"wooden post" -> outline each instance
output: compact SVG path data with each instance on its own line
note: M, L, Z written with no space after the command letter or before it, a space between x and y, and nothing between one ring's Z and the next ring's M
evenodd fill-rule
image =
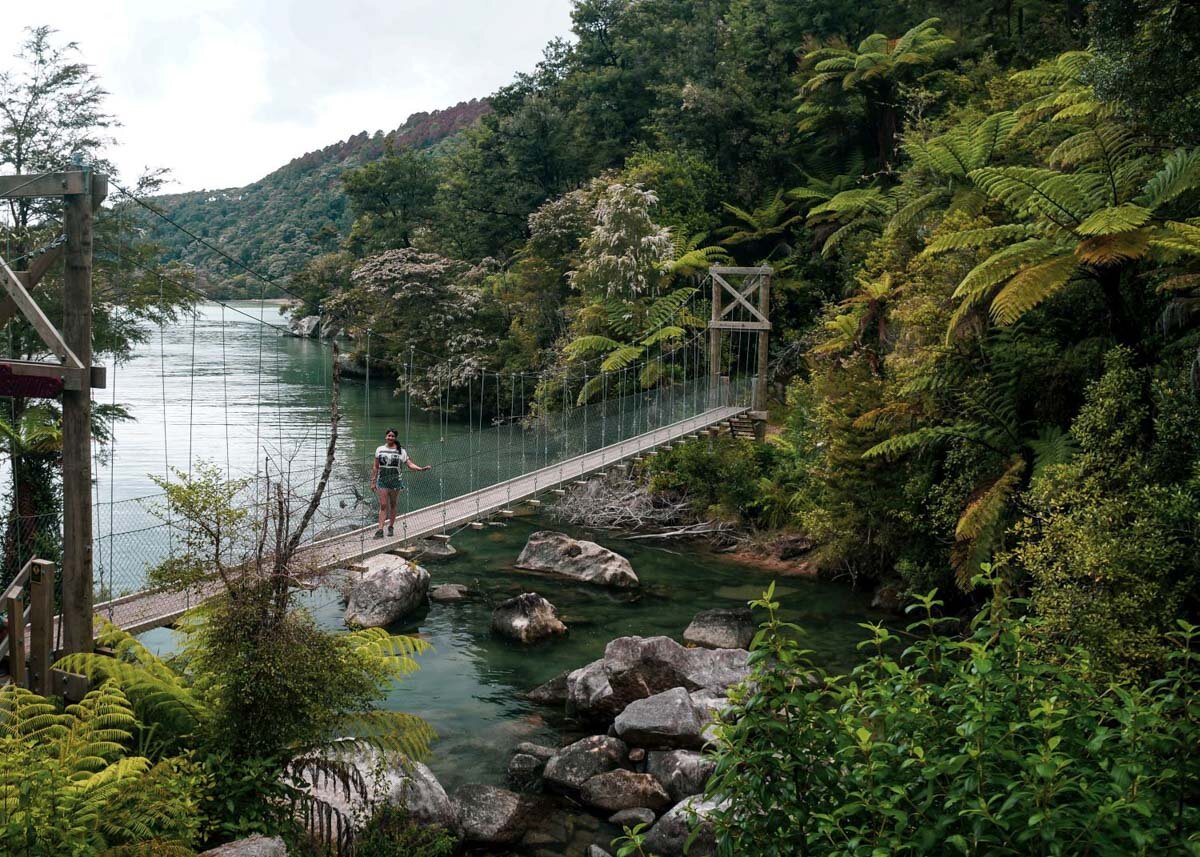
M13 682L17 687L26 686L25 626L24 607L22 600L19 596L9 596L5 601L4 605L7 615L7 622L9 645L8 659L9 663L9 672Z
M759 441L765 439L768 382L769 329L764 328L758 332L758 360L756 380L752 400L752 408L755 413L755 435ZM763 318L769 318L769 308L771 274L763 274L758 290L758 309Z
M93 604L91 492L91 390L85 384L81 390L63 390L63 438L64 538L62 588L63 650L66 654L91 651L93 636ZM65 195L64 225L66 237L63 339L85 368L91 364L92 291L91 287L93 190L90 170L76 164L67 171L83 173L82 192Z
M709 330L709 407L714 408L724 404L720 397L722 392L720 383L721 343L721 330L715 325L720 319L722 289L717 280L712 278L712 305L711 320Z
M41 696L50 696L53 690L50 674L52 656L54 589L54 564L44 560L34 560L30 578L30 626L31 630L29 659L30 663L30 689Z

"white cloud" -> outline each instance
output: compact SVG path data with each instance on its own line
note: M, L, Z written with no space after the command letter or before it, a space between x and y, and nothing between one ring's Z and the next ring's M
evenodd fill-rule
M294 157L358 133L398 127L410 113L439 109L470 98L485 96L535 65L549 39L569 34L570 0L521 0L509 3L469 0L343 0L339 3L273 0L105 0L62 0L54 4L20 4L22 8L6 9L0 23L0 65L9 66L27 26L47 24L59 30L61 39L74 41L110 93L109 108L124 123L110 156L127 179L149 167L169 167L179 190L239 186L254 181Z

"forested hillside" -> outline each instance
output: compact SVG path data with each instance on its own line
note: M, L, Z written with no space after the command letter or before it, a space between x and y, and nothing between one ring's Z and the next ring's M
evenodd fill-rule
M320 253L336 248L350 221L340 178L345 170L377 160L387 151L398 148L431 149L476 122L490 109L487 100L473 100L442 110L412 114L399 128L390 132L360 133L338 143L303 155L247 187L197 191L157 196L154 203L188 229L230 252L241 262L274 278L286 278ZM262 284L182 233L150 218L151 237L166 249L166 258L182 260L196 266L200 283L215 297L258 297ZM268 288L269 296L279 296L282 292Z
M345 176L354 221L338 249L292 279L310 311L339 316L350 331L371 328L397 361L411 345L440 355L446 367L554 373L576 361L605 356L610 370L670 347L699 323L694 315L677 315L714 261L774 267L772 371L781 436L753 459L673 458L661 483L704 499L697 513L731 517L753 527L797 530L815 544L808 561L821 573L916 593L937 587L954 602L971 603L972 578L990 562L1068 639L1088 642L1110 670L1141 669L1160 659L1159 632L1197 607L1200 420L1191 371L1199 342L1196 288L1200 281L1200 156L1191 109L1199 74L1179 33L1200 33L1193 6L1145 0L1133 16L1118 2L776 2L772 0L579 0L574 11L574 41L552 43L540 65L491 97L493 112L435 154L389 156ZM1153 62L1173 93L1129 80ZM431 388L419 370L408 377L416 395Z

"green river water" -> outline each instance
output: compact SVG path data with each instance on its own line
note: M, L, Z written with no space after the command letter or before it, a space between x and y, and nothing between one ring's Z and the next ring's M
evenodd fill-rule
M467 583L475 597L464 603L434 604L391 630L422 635L434 648L421 658L421 670L389 690L384 705L424 717L439 734L428 763L449 791L466 782L501 783L513 746L524 740L557 744L578 736L561 713L531 704L524 693L555 675L598 658L609 641L622 635L680 635L698 610L741 605L763 592L772 575L692 545L650 543L560 527L547 518L516 517L502 527L463 531L453 538L460 556L429 566L434 583ZM197 316L156 331L132 359L110 375L116 384L103 394L128 405L137 421L115 426L116 443L97 478L97 580L116 593L143 585L145 567L165 555L171 542L150 501L135 499L158 492L149 475L207 458L235 473L251 471L262 448L298 452L298 462L317 464L329 394L328 348L320 343L285 337L255 321L281 322L277 309L240 303L238 313L208 304ZM393 383L348 379L343 387L343 440L323 526L367 522L374 510L362 501L371 452L388 426L401 424L405 404L392 395ZM876 617L864 596L840 585L785 577L776 589L790 619L805 627L816 662L832 670L848 670L857 660L856 644L866 634L856 624ZM638 592L614 591L516 570L513 565L530 532L549 527L592 538L628 557L643 583ZM527 648L494 637L489 633L491 606L522 591L536 591L553 601L570 630L569 636ZM408 441L418 462L449 461L446 444L465 444L466 428L417 414L411 422ZM482 475L463 467L414 475L410 503L436 502L439 493L466 489ZM302 596L307 606L325 627L342 629L343 602L331 588ZM174 632L163 628L142 636L153 649L171 650ZM510 458L537 453L512 443Z

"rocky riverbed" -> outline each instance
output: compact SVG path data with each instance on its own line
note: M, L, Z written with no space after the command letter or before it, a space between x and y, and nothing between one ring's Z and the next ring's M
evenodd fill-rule
M413 611L387 624L388 630L418 634L434 647L421 661L421 670L394 687L384 705L424 717L438 733L426 769L456 813L486 808L488 813L467 824L474 853L588 857L607 851L622 825L651 822L664 842L656 853L665 854L673 837L683 835L685 817L709 773L699 747L712 714L725 705L722 685L738 667L738 657L720 653L745 638L745 602L761 593L774 576L697 547L672 543L663 548L567 527L567 536L593 541L627 559L640 582L636 587L606 586L551 572L517 569L517 559L543 522L518 517L499 526L454 535L458 555L443 560L415 559L430 575L428 595ZM818 662L832 669L847 669L855 662L860 620L876 618L867 597L818 580L788 579L777 587L787 618L807 627ZM493 616L501 603L532 592L550 603L567 632L524 643L493 630ZM604 739L612 766L566 785L556 782L584 740ZM344 627L347 599L332 587L306 596L307 605L327 627ZM706 612L733 611L729 623ZM545 772L552 758L565 755L564 759ZM718 648L701 651L701 642Z

